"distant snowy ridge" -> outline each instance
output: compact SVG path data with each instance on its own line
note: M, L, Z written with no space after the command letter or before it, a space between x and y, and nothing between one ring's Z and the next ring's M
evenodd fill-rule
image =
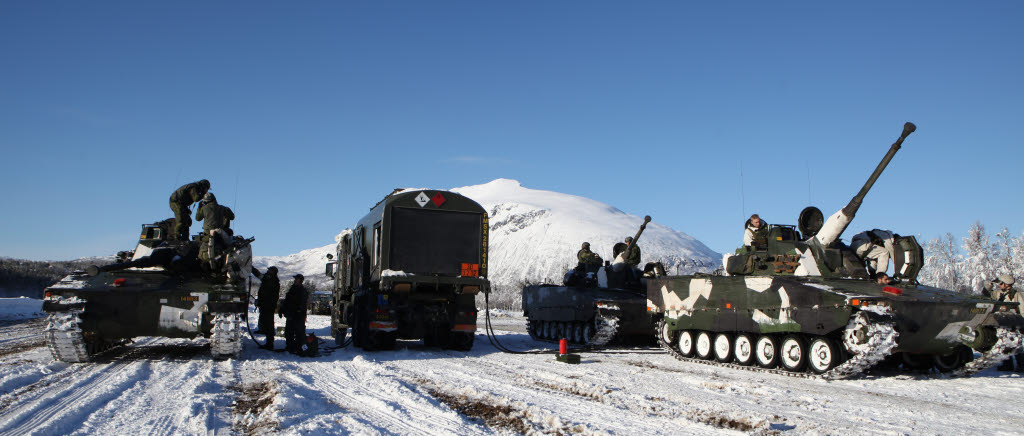
M643 221L643 217L626 213L605 203L579 196L522 187L518 180L498 179L485 184L452 189L456 192L471 198L485 207L490 217L490 240L488 274L493 286L500 288L515 288L524 283L560 283L566 270L576 265L576 253L584 242L590 242L592 250L606 260L611 260L613 245L636 233ZM671 275L713 270L720 266L721 256L693 237L657 223L656 219L647 226L638 243L642 251L642 262L661 261Z
M636 233L643 221L642 217L626 213L607 204L583 197L555 192L525 188L517 180L498 179L485 184L451 189L480 203L488 211L490 227L488 277L495 289L501 291L507 299L515 299L522 283L560 283L566 270L576 265L576 254L583 242L590 242L592 249L604 259L611 261L612 245ZM671 275L713 270L719 267L721 256L691 236L659 224L655 216L639 240L643 262L660 261ZM335 252L335 243L285 256L255 256L253 264L262 270L271 265L277 266L283 281L297 273L305 274L307 282L325 283L324 268L327 254ZM348 227L361 217L352 217L351 223L339 223L339 228Z

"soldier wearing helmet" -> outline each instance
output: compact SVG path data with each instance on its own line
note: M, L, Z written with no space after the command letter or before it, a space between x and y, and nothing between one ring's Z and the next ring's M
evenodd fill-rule
M189 230L192 222L191 216L190 206L199 201L207 194L210 188L210 182L203 178L202 180L184 185L175 190L170 197L169 203L175 218L175 225L170 237L183 241L188 239Z
M638 245L634 243L633 238L631 237L626 237L624 241L627 245L626 251L628 250L624 257L625 257L625 263L630 266L634 268L638 267L641 260L641 251Z
M589 242L584 242L581 247L581 248L577 253L577 259L580 264L587 265L596 263L600 264L600 257L591 251Z
M225 248L231 245L233 233L230 228L230 223L235 217L230 208L218 204L214 194L207 192L203 198L196 214L196 220L204 221L199 258L213 269L217 269L215 263L218 254Z

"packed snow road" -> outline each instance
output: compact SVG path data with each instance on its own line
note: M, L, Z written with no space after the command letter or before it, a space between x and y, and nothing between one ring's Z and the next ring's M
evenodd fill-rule
M248 340L241 360L212 361L204 341L143 338L130 346L113 349L87 365L54 362L41 339L41 320L0 323L0 434L261 434L267 432L329 434L501 434L505 433L594 434L709 434L741 432L763 434L1010 434L1024 431L1024 409L1018 405L1024 394L1024 377L991 369L971 378L955 379L932 375L870 374L864 378L827 382L681 362L656 349L634 349L584 354L580 366L556 363L552 354L506 354L498 352L481 332L470 353L425 348L417 342L401 343L397 351L362 353L352 348L326 349L323 357L305 358L262 350ZM545 347L522 333L522 317L494 318L501 344L513 349ZM329 319L312 315L307 326L323 338L329 334Z

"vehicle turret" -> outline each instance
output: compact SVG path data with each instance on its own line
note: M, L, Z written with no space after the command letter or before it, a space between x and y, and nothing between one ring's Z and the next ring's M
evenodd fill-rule
M869 278L862 262L851 248L842 243L840 239L859 209L865 197L901 146L908 135L916 130L915 124L907 122L899 138L895 141L860 190L847 205L825 220L820 210L812 206L804 209L799 216L797 226L773 224L769 225L766 246L743 247L737 250L735 255L728 256L724 262L727 273L733 275L800 275L834 277ZM906 278L915 279L923 257L923 251L913 236L897 238L896 244L899 248L894 259L896 271Z
M813 236L814 240L822 246L827 246L839 239L850 223L859 209L865 197L877 179L885 169L908 135L916 130L914 123L906 122L901 136L894 143L857 194L850 201L846 206L831 216Z

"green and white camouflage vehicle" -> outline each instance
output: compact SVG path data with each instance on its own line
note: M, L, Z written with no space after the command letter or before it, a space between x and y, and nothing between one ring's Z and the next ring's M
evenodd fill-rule
M254 240L234 236L229 247L223 248L210 264L203 265L198 258L199 250L204 249L196 237L189 241L171 241L167 239L173 226L172 220L143 226L137 247L120 262L100 267L91 266L85 271L77 271L44 290L43 310L50 314L44 335L55 360L67 362L87 362L93 355L137 337L147 336L177 338L209 337L213 358L237 357L242 348L241 337L243 319L246 309L252 257L250 243Z
M647 280L648 307L657 322L657 337L663 348L680 359L793 374L817 373L826 378L840 378L859 374L885 358L899 359L905 366L926 369L934 368L964 376L998 364L1021 348L1024 319L1013 311L1017 304L998 302L990 299L922 285L915 280L923 262L923 250L913 236L896 237L894 261L896 282L883 285L869 278L862 260L839 239L853 218L865 196L906 138L916 127L909 123L860 191L846 206L825 221L819 209L810 207L801 212L799 226L769 225L766 247L743 247L724 260L725 275L671 276ZM974 360L974 351L981 352L981 357Z

